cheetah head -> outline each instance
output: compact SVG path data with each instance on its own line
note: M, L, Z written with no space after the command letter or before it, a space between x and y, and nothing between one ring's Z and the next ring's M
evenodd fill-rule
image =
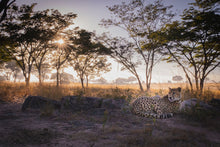
M179 101L181 100L181 88L179 87L177 88L169 88L168 99L170 102Z

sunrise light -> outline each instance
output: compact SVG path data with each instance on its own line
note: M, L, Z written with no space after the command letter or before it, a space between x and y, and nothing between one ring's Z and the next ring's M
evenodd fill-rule
M219 39L220 29L220 4L220 0L0 0L0 136L0 147L17 145L28 146L66 146L123 146L220 146L220 43Z
M59 43L61 46L64 42L64 40L63 39L60 39L56 42Z

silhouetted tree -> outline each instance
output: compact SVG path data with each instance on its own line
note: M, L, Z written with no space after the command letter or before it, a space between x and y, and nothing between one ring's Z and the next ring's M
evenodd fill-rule
M15 61L10 61L5 63L5 68L11 70L9 71L8 71L13 77L15 83L19 73L21 73L21 70Z
M54 49L52 52L52 63L54 64L52 64L56 69L56 76L57 74L56 79L57 87L58 87L61 81L60 76L60 70L68 65L66 64L70 56L71 50L66 42L66 40L64 40L64 43L62 43L56 42Z
M109 55L119 63L121 63L123 66L124 67L120 70L127 70L135 76L139 84L140 90L143 91L143 87L139 76L137 70L138 66L141 65L139 58L137 58L137 52L133 49L135 48L133 44L129 42L125 39L124 38L120 38L114 37L116 38L111 38L105 34L103 34L100 38L99 40L102 41L105 46L106 46L105 50L106 54L108 54Z
M183 80L182 76L173 76L172 79L174 81L178 81L176 82L181 81Z
M118 84L128 84L128 83L138 80L136 78L131 76L131 77L126 78L122 78L120 77L115 80L115 83Z
M61 84L66 83L67 84L74 81L74 79L73 75L70 74L65 72L62 72L59 74L60 78L60 82ZM56 80L57 76L57 74L56 73L52 73L51 75L51 79L54 80Z
M101 84L104 84L108 83L106 79L102 77L101 78L94 80L93 81L93 82Z
M49 79L48 73L49 74L50 74L52 70L52 66L49 64L51 63L45 62L42 64L41 63L40 70L37 68L39 68L38 64L37 66L35 62L34 66L35 68L33 70L33 74L35 74L39 79L39 84L43 84L41 83L43 82L47 79Z
M128 83L133 82L137 80L136 78L131 76L130 78L129 76L127 80L126 80Z
M14 15L7 15L9 16L1 25L1 35L5 35L10 42L11 43L4 45L4 49L11 59L16 61L19 66L22 70L27 86L29 85L30 77L32 68L34 63L37 62L37 59L43 57L45 46L52 39L56 36L59 31L67 27L72 24L72 20L77 16L74 14L70 13L62 15L59 11L55 10L47 10L35 12L34 13L33 9L36 4L29 5L31 6L25 5L18 7L9 12ZM12 20L14 21L9 21Z
M87 83L87 87L88 85L89 76L95 76L93 75L99 76L101 72L106 72L111 70L110 66L111 64L107 62L107 59L102 55L101 54L102 49L103 51L104 46L100 43L93 40L95 34L90 32L88 32L85 30L80 30L75 32L75 36L70 37L70 40L74 46L72 48L69 61L69 64L73 67L80 79L82 88L84 89L84 81L86 77Z
M129 35L129 36L133 41L133 50L139 54L138 58L142 58L143 63L145 64L146 84L147 90L150 90L151 81L152 77L152 71L155 64L160 60L160 56L157 54L160 50L160 46L153 40L149 38L150 33L162 27L165 23L169 22L174 15L168 12L171 6L164 6L161 0L158 0L152 3L148 3L144 0L133 0L127 3L123 2L122 4L114 5L112 7L108 7L109 11L114 15L111 19L102 19L102 25L106 26L115 26L120 28L126 31ZM135 73L136 78L137 77L137 73ZM129 67L128 71L131 71ZM124 67L127 68L127 66Z
M186 75L187 80L188 80L192 91L193 89L192 81L191 77L193 77L195 81L197 90L201 94L203 90L205 80L210 73L220 65L220 39L219 35L220 29L220 18L218 4L219 6L219 0L212 0L208 1L204 0L196 0L195 2L190 4L192 6L189 8L184 10L182 17L182 21L176 21L171 24L169 24L157 35L157 39L161 40L160 42L164 44L167 50L168 51L164 53L169 56L165 59L168 61L177 63L182 69ZM166 36L165 39L160 36Z
M118 84L125 84L127 79L126 78L122 78L120 77L116 79L115 78L115 83Z

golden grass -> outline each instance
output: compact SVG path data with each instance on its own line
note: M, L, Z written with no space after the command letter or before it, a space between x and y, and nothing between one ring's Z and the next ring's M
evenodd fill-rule
M130 101L134 98L141 96L151 96L158 95L162 96L167 94L168 90L168 87L174 88L175 87L182 87L183 91L183 95L184 99L196 97L205 100L209 100L213 98L220 98L220 89L219 91L220 84L216 84L210 83L205 85L204 91L203 95L198 97L194 94L190 93L190 92L185 83L171 83L151 84L151 92L140 92L138 84L122 85L115 85L107 84L105 85L89 84L89 87L84 90L86 91L82 91L80 83L64 84L58 87L53 83L44 83L42 86L37 83L31 83L27 89L24 83L0 82L0 100L4 101L15 102L23 102L24 98L29 95L34 95L47 97L53 99L58 100L64 96L73 95L88 96L92 97L113 98L121 98L126 99Z

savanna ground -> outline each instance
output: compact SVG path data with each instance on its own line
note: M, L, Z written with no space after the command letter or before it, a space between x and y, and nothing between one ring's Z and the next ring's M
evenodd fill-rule
M153 119L140 117L136 116L129 112L129 109L113 110L107 110L102 113L85 112L69 113L61 113L50 108L38 110L31 110L24 112L21 111L22 104L28 95L43 96L52 99L59 100L62 96L73 95L120 99L124 99L130 102L135 98L139 96L144 96L164 95L168 92L168 87L182 87L184 100L197 96L193 93L190 93L185 84L152 84L152 90L148 93L139 91L137 85L91 85L83 92L78 84L62 85L58 88L53 84L44 84L40 86L37 84L31 84L29 88L26 88L24 83L0 83L0 146L47 146L100 146L117 146L121 147L134 146L197 146L220 146L220 120L219 111L204 111L198 107L190 111L177 114L172 118L166 119ZM204 95L196 97L207 102L213 98L220 98L220 84L206 84Z

